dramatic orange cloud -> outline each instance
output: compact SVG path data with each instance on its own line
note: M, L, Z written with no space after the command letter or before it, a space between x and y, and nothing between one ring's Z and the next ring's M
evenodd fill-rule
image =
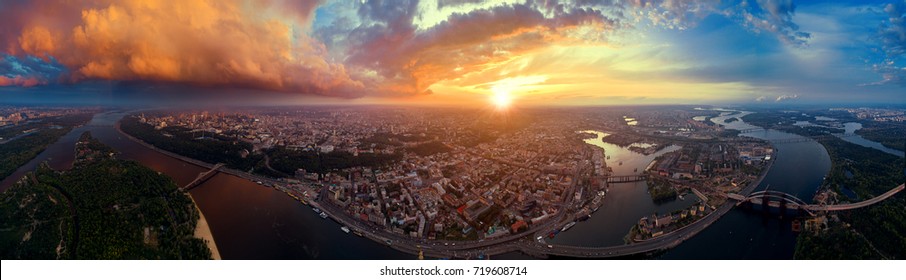
M10 78L0 75L0 86L16 86L29 87L41 84L43 84L43 82L33 77L27 77L17 76Z
M311 15L318 1L270 1L258 2L189 0L175 1L131 0L82 3L85 7L70 9L73 2L60 0L26 4L15 8L19 15L13 17L14 25L22 28L14 33L4 33L4 37L17 33L16 44L11 44L11 38L4 38L0 43L5 43L11 54L26 54L46 59L51 56L71 70L71 80L96 79L178 82L210 86L239 86L282 91L294 91L312 93L332 92L342 94L353 94L363 85L350 79L343 65L328 60L324 46L306 35Z
M522 54L555 45L571 44L573 40L563 35L580 26L592 27L599 33L605 32L615 24L613 20L602 15L600 11L580 8L568 10L549 11L555 16L546 16L544 12L528 5L516 4L454 14L445 20L423 31L418 31L412 23L413 18L408 14L393 14L394 10L386 7L371 7L367 10L386 10L373 20L388 22L387 26L379 25L353 31L346 44L351 45L346 62L356 73L355 77L365 80L371 78L377 79L380 91L401 92L411 94L423 93L432 85L440 81L458 78L464 74L484 70L491 66L511 60ZM372 76L362 77L359 73L367 73ZM370 73L378 73L376 77Z
M797 93L802 80L822 76L810 73L832 68L829 58L844 57L843 50L820 39L812 41L807 31L820 26L815 10L805 18L803 32L793 20L795 6L789 1L646 0L606 1L499 0L495 1L429 0L360 1L332 0L83 0L0 0L0 72L4 85L31 85L49 83L76 83L87 80L159 82L224 89L234 88L353 97L370 97L428 103L485 103L494 95L500 101L524 104L608 104L642 102L701 102L709 100L752 100L766 92ZM872 69L886 76L883 84L894 83L901 67L896 45L901 9L887 5L889 16L876 49L885 54ZM855 77L849 84L866 84L864 79L842 72L833 77ZM806 51L811 42L827 51ZM799 67L772 67L793 62Z

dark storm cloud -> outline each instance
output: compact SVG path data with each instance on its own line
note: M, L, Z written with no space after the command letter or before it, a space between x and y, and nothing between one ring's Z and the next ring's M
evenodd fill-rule
M66 71L64 66L59 64L56 60L51 58L46 61L34 56L25 56L21 58L9 55L0 57L0 86L21 86L28 87L58 81Z

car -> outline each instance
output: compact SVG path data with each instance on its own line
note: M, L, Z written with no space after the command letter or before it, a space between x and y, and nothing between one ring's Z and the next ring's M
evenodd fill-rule
M548 248L551 249L553 248L553 245L547 245Z

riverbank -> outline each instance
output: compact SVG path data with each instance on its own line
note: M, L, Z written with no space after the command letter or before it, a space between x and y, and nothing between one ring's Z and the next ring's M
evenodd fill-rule
M341 210L335 209L327 205L322 205L316 200L309 201L311 207L317 208L329 215L330 218L338 223L349 227L355 231L363 234L363 237L370 239L377 243L386 243L387 240L391 240L391 247L398 251L414 255L417 255L420 251L424 251L425 255L441 258L449 258L455 256L455 254L447 254L442 252L442 250L435 251L417 244L410 244L413 242L393 236L389 233L368 228L345 217ZM128 139L143 146L175 159L183 161L187 163L206 168L213 168L214 164L204 162L167 151L159 148L141 140L123 131L120 125L120 121L117 121L114 126L117 132L124 136ZM231 175L254 182L260 181L268 185L277 185L278 182L272 179L258 176L245 172L224 167L218 171ZM206 230L210 233L210 228Z
M211 252L212 259L217 260L222 260L214 238L207 221L203 213L197 205L193 196L189 194L190 199L191 199L196 210L199 214L199 219L197 220L195 229L194 236L203 240Z
M221 257L211 230L203 213L197 204L191 193L187 193L193 203L193 205L199 214L199 219L197 220L194 235L195 237L203 239L211 252L212 259L218 260L222 259ZM120 127L120 123L118 120L114 126L117 132L131 140L137 143L171 157L182 160L189 163L208 168L210 168L214 165L209 166L202 162L185 158L157 148L134 137L122 131Z
M767 175L776 160L776 159L769 161L764 170L758 178L739 192L740 195L747 196L751 193L760 185ZM717 217L712 220L715 221L719 219L731 209L732 207L725 211L714 211L689 224L675 230L669 232L663 235L667 235L681 231L696 225L699 222L704 220L715 213ZM728 200L717 210L727 208L723 206L735 206L736 203L730 200ZM634 240L635 243L647 242L657 238L653 237L642 240ZM700 230L685 234L691 237L693 235L697 234Z
M685 227L641 242L622 245L603 247L594 247L572 246L561 245L548 247L539 243L531 244L527 244L521 249L525 252L531 252L535 254L557 255L560 256L582 258L609 258L630 256L655 252L662 251L673 248L679 245L710 227L716 222L733 209L735 203L728 201L719 207L713 212ZM754 181L739 193L743 195L747 195L761 184L771 169L773 163L773 159L769 165L758 179Z

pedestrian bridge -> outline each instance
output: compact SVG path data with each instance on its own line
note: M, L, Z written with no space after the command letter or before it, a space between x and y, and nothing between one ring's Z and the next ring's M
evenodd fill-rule
M755 132L762 131L766 131L764 130L766 129L758 127L760 128L756 128L746 129L738 130L740 134L750 133Z
M623 183L634 182L643 181L647 180L648 176L647 174L644 174L640 175L636 175L614 176L607 176L606 178L606 182L610 184L617 183Z
M219 162L218 164L214 165L211 169L205 172L200 173L194 180L185 186L180 189L184 191L188 191L198 186L202 183L206 181L215 175L224 164Z

